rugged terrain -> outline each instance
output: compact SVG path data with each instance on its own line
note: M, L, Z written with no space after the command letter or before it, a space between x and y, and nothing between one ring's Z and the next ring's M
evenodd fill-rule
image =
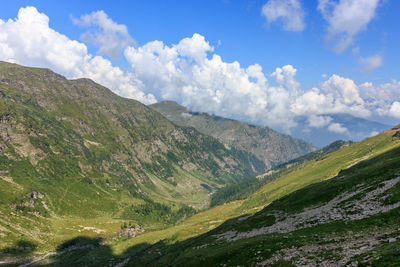
M346 146L330 154L290 167L273 181L268 183L246 200L216 207L215 212L223 207L230 216L220 226L208 228L204 233L195 237L179 240L175 235L146 249L140 253L133 253L134 257L128 263L139 265L208 266L350 266L397 266L400 262L400 139L400 127L395 127L376 136L354 144ZM202 227L215 224L204 219ZM210 216L211 211L196 216Z
M400 263L400 169L400 142L398 138L400 128L396 127L379 135L345 147L332 153L296 166L273 181L267 184L252 196L241 203L239 210L249 209L260 203L266 205L260 212L247 214L227 221L217 228L201 236L168 246L160 243L158 249L164 253L163 257L153 259L155 265L171 262L175 265L221 265L234 266L241 265L328 266L346 265L355 266L363 265L396 266ZM146 257L142 257L143 262L147 264Z
M275 176L271 171L263 176L273 176L270 181L246 199L227 203L199 213L172 227L143 233L133 238L122 238L111 242L100 238L80 237L61 244L53 254L30 259L39 264L72 265L151 266L295 266L335 266L339 265L360 266L397 266L400 262L400 223L398 219L400 215L400 128L396 127L358 143L341 145L340 149L333 152L288 165Z
M119 97L106 88L87 79L69 80L47 69L28 68L8 63L0 62L0 234L1 240L0 249L21 240L45 246L61 237L82 232L109 233L113 231L102 228L107 227L115 232L125 222L153 227L159 227L171 224L208 206L210 194L220 187L260 173L265 169L264 163L245 151L228 149L215 138L199 133L195 129L176 126L157 112L134 100ZM104 227L93 226L103 223Z
M263 161L268 169L269 169L315 150L314 146L301 140L279 133L267 127L256 126L242 122L204 113L194 112L171 101L163 101L150 106L178 125L185 126L189 126L193 127L202 133L215 137L227 146L247 151L255 155L259 159Z
M135 101L121 98L89 80L70 81L48 70L21 67L3 62L0 66L0 148L0 264L12 265L99 266L333 266L339 265L360 266L399 266L400 260L400 125L357 143L338 141L325 148L291 161L254 178L256 164L246 152L229 149L214 138L201 134L194 129L174 125L158 113ZM221 201L213 207L193 214L208 204L212 191L228 183L242 185L233 189L233 194L221 195ZM247 186L248 181L261 181Z

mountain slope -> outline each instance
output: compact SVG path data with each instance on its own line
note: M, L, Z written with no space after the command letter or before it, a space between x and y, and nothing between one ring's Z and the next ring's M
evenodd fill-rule
M179 105L175 102L169 101L163 101L149 106L158 111L166 117L178 125L185 126L190 126L205 134L215 137L223 143L251 153L264 162L268 169L315 150L315 147L305 142L277 132L267 127L260 127L241 122L212 115L205 113L193 112L184 107Z
M107 89L87 79L69 80L46 69L28 68L0 61L0 235L3 241L0 247L21 239L26 239L44 246L52 246L54 241L78 234L81 230L92 234L99 231L110 235L117 232L125 220L149 227L161 227L174 222L208 205L210 192L224 185L261 172L263 163L255 160L262 167L258 170L248 164L249 158L245 152L229 150L214 138L201 134L194 129L176 126L155 111L136 101L119 97ZM83 225L87 230L77 229L77 225Z
M278 178L275 182L265 185L258 194L265 198L260 202L267 206L259 212L229 220L213 230L200 236L170 245L166 242L158 244L147 251L148 257L141 256L135 261L143 264L162 265L167 263L176 266L184 265L199 266L241 265L250 266L256 265L269 266L273 265L284 266L335 266L350 265L397 266L400 262L400 223L398 219L400 215L400 128L396 127L379 135L341 149L316 160L308 161L301 167L297 167ZM153 257L151 252L156 250L163 256ZM239 210L246 206L246 201L241 204ZM306 176L298 176L303 172L308 172ZM289 177L296 177L293 181L288 182Z
M92 264L110 265L112 257L114 263L138 266L220 266L225 264L229 266L281 265L286 266L326 266L349 265L397 266L400 262L399 252L400 246L400 223L398 219L400 215L400 127L396 127L358 143L346 145L337 151L296 164L287 166L287 170L280 173L273 182L268 183L246 200L225 204L200 213L173 227L153 232L144 233L136 238L121 240L113 244L100 245L95 239L81 240L72 240L62 248L67 248L74 242L80 245L96 243L95 247L67 252L50 260L53 263L88 263L88 259L97 259Z
M210 205L211 207L235 200L239 200L246 199L266 184L271 182L292 170L298 166L307 162L314 160L321 160L324 156L351 144L351 142L347 142L339 140L323 148L299 157L284 164L280 165L272 170L266 174L255 177L251 177L244 179L237 183L230 185L225 186L217 191L212 195Z

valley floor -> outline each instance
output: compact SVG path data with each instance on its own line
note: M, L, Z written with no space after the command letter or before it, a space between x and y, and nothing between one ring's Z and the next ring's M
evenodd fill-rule
M0 256L0 263L12 265L97 266L308 266L357 266L361 265L384 266L399 266L400 259L400 141L392 138L397 132L396 127L377 136L352 145L317 159L291 166L275 180L266 184L256 192L245 199L231 202L203 211L171 227L163 228L150 228L135 237L115 237L123 220L106 218L91 218L55 217L50 219L49 236L59 236L51 242L30 248L30 243L16 243L15 247L2 248ZM3 230L6 219L2 218L0 224ZM30 234L34 237L35 227Z

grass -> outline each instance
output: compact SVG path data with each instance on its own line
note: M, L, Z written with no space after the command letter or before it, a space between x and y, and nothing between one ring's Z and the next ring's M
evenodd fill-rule
M130 257L139 265L166 265L217 266L222 262L231 265L247 265L267 259L279 250L314 245L336 244L333 240L344 240L356 235L362 235L367 236L371 233L380 233L400 227L397 219L400 214L398 209L357 221L337 221L285 234L273 234L244 239L229 243L222 241L217 241L213 235L223 233L230 230L245 231L274 224L276 219L268 214L275 209L291 213L296 213L307 207L314 206L326 202L345 191L351 191L356 185L367 183L371 186L379 187L382 181L389 179L399 172L400 150L398 141L385 142L392 134L391 130L372 140L368 140L368 144L376 148L372 150L373 156L368 159L341 171L339 175L303 187L299 190L286 196L274 201L262 211L243 221L239 222L237 218L257 211L260 207L249 210L247 201L237 201L215 207L197 214L172 227L150 230L134 238L121 238L106 245L99 245L95 250L75 252L81 255L91 255L98 260L97 264L106 264L112 257L118 262ZM388 248L384 245L376 250L376 262L382 262L378 256L390 254L393 259L388 262L397 262L395 251L398 247L393 244ZM320 259L337 261L340 254L340 246L337 251L329 250L316 255L308 255ZM357 158L364 157L364 153L355 153L357 148L343 149L341 153L354 155L344 166L352 165ZM341 157L334 154L326 156L324 160L330 161ZM109 254L109 258L102 258L98 253L103 253L106 248ZM51 261L67 260L65 257L77 254L67 254L64 256ZM291 261L278 261L283 266L290 266ZM292 174L288 173L275 180L285 179ZM92 223L93 227L104 228L104 225ZM392 197L397 196L398 190L394 187ZM88 237L92 241L95 236L92 232ZM111 224L117 229L119 223ZM325 170L321 173L331 173ZM300 172L301 168L293 171ZM312 172L319 173L317 169Z
M392 136L395 130L389 130L376 136L343 148L326 156L322 159L311 160L289 169L288 173L284 174L277 179L265 185L247 199L242 206L243 210L263 205L269 203L297 190L312 184L333 178L341 171L346 169L355 164L369 158L382 154L389 150L400 146L400 141L392 141Z
M107 89L88 80L69 81L49 70L23 67L1 62L0 73L6 82L0 83L0 115L3 124L0 143L6 145L0 154L0 249L15 246L20 240L35 243L33 254L50 251L65 241L83 234L91 238L98 235L91 230L82 230L80 226L104 229L106 238L118 234L120 227L124 222L131 221L144 226L148 231L167 228L193 214L193 207L197 212L208 206L210 192L227 183L233 183L243 178L256 173L247 165L248 161L239 158L215 139L201 134L194 129L175 126L158 113L136 101L119 97ZM40 192L44 197L34 199L29 196L33 192ZM169 217L161 220L157 217Z
M276 210L294 214L307 208L325 203L344 191L352 191L359 183L377 187L383 181L399 173L400 140L392 140L394 129L321 157L290 166L246 199L221 205L187 218L192 212L188 205L201 209L208 204L209 192L228 182L235 182L253 173L244 161L236 161L237 167L225 157L235 160L233 154L212 138L200 135L195 130L177 127L139 103L114 96L102 87L74 84L76 91L64 91L66 82L35 81L34 76L51 73L45 70L30 70L13 66L18 80L23 81L32 92L1 85L8 97L0 99L1 116L12 121L10 133L11 140L0 140L8 146L0 156L0 259L30 258L76 246L89 246L44 259L44 263L98 264L105 265L114 260L121 261L130 257L140 265L188 265L250 264L266 258L283 249L323 243L337 236L345 238L355 232L365 235L371 233L399 228L399 209L353 222L339 221L300 230L291 233L264 235L229 243L216 240L213 235L231 230L244 231L273 224L277 221L270 213ZM383 244L375 250L373 262L393 264L399 259L397 242L391 245ZM145 225L146 232L134 238L115 238L122 226L128 223ZM396 203L399 199L399 185L391 189L386 199L387 203ZM39 94L52 100L44 109L35 98ZM71 96L82 97L93 96L93 101L71 102ZM257 214L241 222L236 218L253 213ZM338 256L330 252L315 256L326 258ZM41 192L42 198L31 198L32 192ZM282 260L279 265L291 265L290 261ZM183 167L190 163L194 164L194 170ZM38 88L47 88L46 93L40 92ZM0 64L0 71L9 70Z

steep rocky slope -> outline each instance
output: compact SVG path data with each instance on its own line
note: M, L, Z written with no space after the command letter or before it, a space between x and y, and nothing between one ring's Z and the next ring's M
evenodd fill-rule
M226 145L250 152L265 163L268 169L313 151L316 149L314 146L301 140L293 138L287 135L281 134L267 127L260 127L234 120L224 118L217 116L192 111L171 101L163 101L150 106L178 125L185 126L189 126L193 127L202 133L212 136L216 138Z

